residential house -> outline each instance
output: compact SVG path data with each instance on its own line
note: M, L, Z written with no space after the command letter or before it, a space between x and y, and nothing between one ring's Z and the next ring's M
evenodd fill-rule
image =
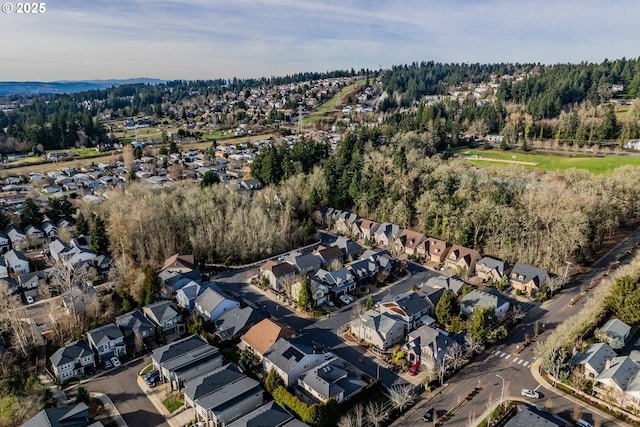
M235 308L224 313L214 321L215 330L214 335L218 337L221 341L231 340L236 336L247 331L251 327L260 321L263 317L258 311L248 306L241 308Z
M87 339L89 344L97 353L100 361L103 361L112 357L126 354L126 346L124 340L124 335L117 325L115 323L112 323L93 329L87 332Z
M312 254L300 254L293 251L286 259L286 261L295 267L299 275L306 275L313 274L321 268L322 264L322 260L318 257Z
M271 319L265 319L252 326L241 338L241 343L240 347L243 349L248 349L252 351L255 357L262 361L263 356L271 347L277 341L281 338L294 336L295 332L283 324Z
M508 263L504 261L489 257L485 256L479 260L476 264L476 274L482 279L486 281L491 280L495 282L499 282L502 278L508 271L510 267Z
M365 259L370 258L378 265L378 271L388 275L393 269L396 263L396 259L392 256L388 250L370 249L364 252L361 256L361 259Z
M97 254L89 249L86 240L82 235L80 237L72 239L73 244L69 245L58 239L52 241L49 245L49 255L56 261L60 261L64 260L72 264L75 264L84 261L92 261L96 258Z
M13 246L14 247L24 240L26 239L26 235L14 227L12 225L7 231L7 235Z
M135 310L116 317L115 320L116 325L120 328L123 333L125 342L128 345L139 351L142 348L135 348L142 345L144 341L153 341L155 338L155 325L148 319L144 315L140 310Z
M14 249L12 249L4 254L5 262L10 271L14 271L13 272L15 276L19 276L30 272L30 268L29 261L25 255L21 252Z
M192 280L176 291L176 301L179 306L188 310L192 311L194 307L196 298L206 289L195 281Z
M606 396L613 396L614 403L620 407L624 408L629 407L637 407L640 403L640 361L636 360L630 356L618 356L606 361L605 370L596 377L593 386L594 392L602 398Z
M460 303L460 310L462 314L469 316L472 314L474 309L488 307L493 309L496 316L500 319L505 317L510 307L510 302L497 291L492 289L486 292L475 289L470 292L461 298Z
M449 290L453 292L459 296L461 291L464 286L468 284L456 275L448 276L438 275L427 280L426 285L430 287L438 289L440 288Z
M325 284L313 278L308 278L309 282L309 286L311 290L312 307L317 307L323 304L328 301L330 292L329 287ZM301 281L293 283L291 287L291 298L293 301L297 301L299 296L300 291L302 286L302 282Z
M8 236L0 231L0 253L3 254L7 252L11 247L11 243Z
M605 323L600 329L604 334L608 336L611 341L615 339L620 340L624 345L629 335L632 328L624 322L616 318L612 318Z
M337 232L344 235L350 235L352 231L353 226L358 219L358 215L345 211L339 214L336 220L334 225Z
M151 321L153 325L161 330L163 334L167 335L175 333L181 334L185 332L185 326L183 323L183 316L179 309L171 301L163 300L146 306L145 305L142 309L144 315Z
M112 266L114 265L114 261L109 255L103 254L95 257L92 261L97 271L97 273L101 278L106 279Z
M32 418L25 422L21 427L96 427L103 424L99 422L91 423L89 412L89 407L84 403L76 403L78 404L59 407L46 408L39 412Z
M267 279L272 289L279 291L286 282L292 282L296 276L297 272L293 265L292 265L287 262L276 263L270 260L260 267L260 271Z
M275 342L263 356L263 362L264 372L269 372L272 368L277 372L284 381L286 387L290 387L297 383L297 379L305 372L323 363L326 359L326 353L314 347L309 336L302 336L297 338L281 338Z
M348 260L354 260L358 258L363 249L358 243L353 240L343 236L338 236L332 246L336 246L342 251L344 255L343 259Z
M204 374L222 366L222 355L216 347L210 345L201 337L197 335L192 335L158 348L153 351L151 355L152 364L162 375L163 381L170 382L172 390L181 389L185 383Z
M171 270L177 272L186 273L191 271L195 269L195 263L193 254L190 255L176 254L167 259L164 263L160 270L160 271Z
M400 342L404 339L404 323L396 316L391 315L386 312L380 312L376 310L369 310L350 322L351 332L355 337L376 347L378 350L383 351Z
M50 358L53 373L54 373L61 384L72 378L83 377L89 373L89 369L95 368L94 352L85 340L81 339L68 344L55 352Z
M424 241L420 243L416 249L416 255L428 261L433 262L439 264L443 263L448 252L447 244L445 241L430 237L428 237Z
M374 221L366 219L361 219L355 223L358 230L355 230L359 238L363 240L365 244L368 244L374 240L374 236L375 232L380 224Z
M220 317L224 312L240 307L240 303L237 301L232 299L221 291L215 290L212 288L207 288L195 299L194 310L205 318L206 320L213 321Z
M76 315L84 313L93 304L98 304L98 296L94 287L89 285L80 284L80 285L71 287L71 288L61 294L61 301L64 308L69 315Z
M340 359L331 359L312 369L301 375L298 379L298 387L296 393L300 399L310 404L317 403L323 403L332 398L341 403L352 397L362 390L368 384L363 381L354 373L348 370Z
M423 366L432 369L441 366L446 357L455 348L464 345L464 339L459 335L451 335L445 331L424 325L408 334L406 347L408 360L411 365L418 362Z
M514 266L510 274L509 282L512 287L525 293L534 294L543 288L549 278L548 273L544 270L518 262Z
M316 255L320 258L324 267L325 267L333 263L342 263L344 259L344 254L341 249L335 246L325 247L320 246L314 253Z
M617 356L614 350L605 343L594 343L587 347L585 351L581 353L575 353L572 357L572 361L578 372L589 378L593 379L600 375L605 369L606 363Z
M48 239L53 239L57 238L58 231L58 227L53 224L49 221L44 221L42 224L42 229L44 233Z
M199 282L201 279L201 274L198 268L187 272L175 271L171 269L160 271L159 277L163 284L164 290L164 295L167 297L175 293L183 287L193 281Z
M396 317L402 322L406 330L409 331L419 326L419 323L424 316L428 316L431 312L432 306L414 290L397 295L386 295L382 300L380 306L380 311Z
M368 257L360 260L352 261L344 266L351 272L357 282L362 284L372 280L379 270L379 265L375 261L375 257Z
M31 238L36 239L36 241L40 241L45 238L45 233L39 228L32 225L27 225L24 231L27 236Z
M258 408L264 403L264 392L259 382L242 373L234 364L228 364L191 380L185 383L184 393L185 403L194 410L194 417L204 425L214 427L225 426Z
M334 298L352 291L356 289L356 283L354 277L346 267L344 267L330 272L321 268L313 277L313 279L327 286L330 292L334 297Z
M543 408L530 405L526 404L520 405L514 417L510 419L503 427L568 427L573 425L560 418Z
M453 245L448 252L444 262L447 267L456 270L462 270L466 272L466 274L472 274L475 269L476 262L481 258L478 252L475 250L458 245Z
M240 190L249 191L258 190L262 188L262 184L259 179L252 178L254 179L240 180L238 183L238 189Z
M20 286L23 290L28 290L37 289L41 285L47 285L46 274L44 271L36 271L38 272L27 273L17 276L18 282Z
M271 400L248 414L226 425L226 427L308 427L308 425L298 420L285 409L272 400Z
M424 234L407 229L403 229L394 242L394 247L395 253L400 254L405 254L411 256L416 256L419 245L426 240L426 236Z
M400 226L386 222L384 222L378 226L374 233L374 240L376 244L385 246L387 247L396 240L402 231L402 229Z

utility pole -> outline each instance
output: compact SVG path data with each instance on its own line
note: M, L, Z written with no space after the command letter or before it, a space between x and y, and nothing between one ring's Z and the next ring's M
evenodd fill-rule
M501 375L497 374L495 375L500 378L502 380L502 384L500 402L500 406L502 406L504 399L505 384L505 380Z

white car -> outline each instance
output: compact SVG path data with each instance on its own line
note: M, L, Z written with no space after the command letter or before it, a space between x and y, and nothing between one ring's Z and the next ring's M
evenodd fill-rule
M110 359L114 367L116 368L122 365L118 357L114 356L115 357L111 357L111 359Z
M349 304L351 301L346 295L340 295L339 299L345 304Z
M28 295L27 297L26 295L26 300L27 304L32 304L34 303L34 299L33 297Z
M345 295L349 300L350 302L354 302L355 300L355 298L351 295L349 294L345 294Z
M379 308L381 304L381 301L376 301L375 304L375 308Z
M334 307L335 305L335 303L333 301L329 300L327 300L327 305L330 307Z
M521 391L521 395L524 397L526 397L534 399L539 399L539 394L535 391L527 389L522 389Z

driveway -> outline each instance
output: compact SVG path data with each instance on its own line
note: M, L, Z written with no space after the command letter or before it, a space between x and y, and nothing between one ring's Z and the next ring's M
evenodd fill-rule
M162 415L158 413L154 406L137 384L137 380L138 372L150 363L150 359L146 357L119 368L108 371L103 375L95 378L81 385L91 392L98 392L106 394L109 396L126 422L130 426L158 426L169 427Z

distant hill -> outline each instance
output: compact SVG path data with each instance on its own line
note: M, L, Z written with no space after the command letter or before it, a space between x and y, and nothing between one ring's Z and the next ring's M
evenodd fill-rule
M133 78L135 79L111 80L93 80L71 81L37 82L0 82L0 96L12 95L16 94L23 95L47 94L73 93L91 90L98 90L120 85L141 83L154 85L164 83L164 80L145 78Z

